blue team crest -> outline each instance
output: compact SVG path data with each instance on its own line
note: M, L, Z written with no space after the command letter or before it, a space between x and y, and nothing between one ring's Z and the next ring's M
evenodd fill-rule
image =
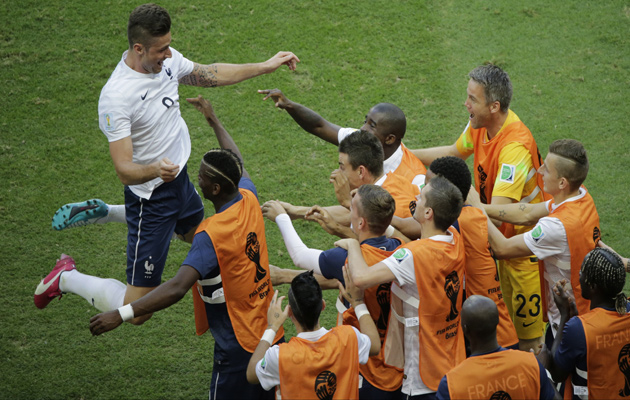
M402 263L409 255L409 253L406 249L402 248L401 248L394 253L393 256L396 260L398 263Z
M502 182L510 183L514 183L515 175L515 167L514 165L506 164L502 164L499 179Z

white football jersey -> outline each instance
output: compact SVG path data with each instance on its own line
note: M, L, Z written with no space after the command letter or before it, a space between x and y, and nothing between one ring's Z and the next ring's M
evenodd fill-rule
M161 72L157 74L144 74L133 70L124 62L128 51L124 52L121 60L103 88L99 100L99 126L110 143L131 136L133 148L133 163L147 165L166 157L180 167L180 172L186 164L191 152L190 134L180 111L178 88L180 78L192 73L194 63L185 58L176 50L171 48L172 57L165 60ZM164 182L160 177L141 184L129 186L133 193L142 198L149 199L154 189Z

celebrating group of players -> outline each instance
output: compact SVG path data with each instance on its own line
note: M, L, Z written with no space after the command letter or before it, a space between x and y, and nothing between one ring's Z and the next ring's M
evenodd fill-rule
M509 107L513 88L506 72L493 65L483 65L470 71L465 105L471 117L457 141L449 146L411 150L402 143L406 128L405 114L392 103L380 103L371 108L361 129L340 127L310 109L289 99L279 90L259 90L307 131L339 147L339 168L329 176L339 204L324 207L271 201L261 205L238 148L204 97L186 99L205 116L221 148L208 151L200 162L198 181L203 197L212 202L216 213L204 220L203 204L185 169L192 149L189 134L179 108L178 84L208 87L232 84L287 66L293 70L299 60L292 52L280 52L262 64L195 64L170 47L170 17L166 9L147 3L131 12L128 27L129 47L103 89L99 102L99 124L108 141L116 172L125 187L125 205L109 205L97 199L62 206L52 219L57 230L94 223L123 222L128 225L127 284L79 273L72 258L64 254L35 291L35 305L41 309L63 293L77 293L102 312L90 320L91 333L99 335L127 321L140 326L155 312L178 302L192 287L198 335L210 330L215 340L210 398L274 398L274 390L284 398L446 399L573 398L613 398L630 396L630 321L624 289L627 261L601 242L599 219L593 200L583 184L590 166L582 143L571 139L553 141L543 162L532 133ZM307 248L290 222L298 217L314 221L341 239L329 250ZM277 223L293 263L301 270L269 266L264 217ZM191 250L174 278L160 284L170 240L175 237L191 242ZM328 330L318 323L323 308L322 289L339 289L338 326ZM285 344L282 325L290 317L299 335ZM273 286L290 283L287 307ZM465 159L473 155L474 189Z

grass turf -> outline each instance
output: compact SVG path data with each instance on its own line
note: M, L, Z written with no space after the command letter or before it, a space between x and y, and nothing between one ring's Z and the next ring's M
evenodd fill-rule
M510 73L514 87L512 108L531 129L544 156L549 143L558 138L581 139L590 154L591 170L586 183L598 206L604 240L627 256L630 252L625 232L630 142L627 136L630 75L629 34L630 7L625 1L587 2L573 0L561 2L469 1L369 1L309 1L165 2L173 18L173 46L190 59L201 63L263 61L279 50L293 50L302 60L294 74L286 69L233 86L213 89L181 88L181 98L203 94L215 105L215 111L241 148L248 169L258 187L261 201L279 199L299 204L333 204L335 198L327 178L336 165L336 149L303 132L286 113L276 111L255 89L279 87L292 99L319 111L325 118L340 125L359 127L370 106L383 101L395 103L405 111L409 122L405 143L412 148L453 143L468 120L463 104L468 71L486 61L496 62ZM52 231L49 220L59 205L98 196L109 203L122 203L122 187L113 170L106 140L98 128L97 104L99 93L126 47L126 22L130 11L138 4L127 1L8 1L0 4L0 80L3 90L0 129L0 218L3 234L3 276L0 293L0 397L27 399L206 398L212 369L212 337L194 337L190 295L140 328L127 325L96 339L89 335L88 320L96 311L80 297L69 295L42 311L35 309L31 298L38 281L46 275L61 252L73 255L81 272L124 280L126 230L124 225L91 226L59 232ZM218 144L200 114L182 101L182 113L190 129L193 147L188 171L194 181L202 153ZM335 241L311 223L295 223L307 246L326 250ZM287 267L291 262L275 225L267 223L270 262ZM172 278L190 246L175 241L172 245L163 279ZM322 325L334 325L334 293L329 291ZM287 322L287 339L294 333ZM209 216L213 205L206 203Z

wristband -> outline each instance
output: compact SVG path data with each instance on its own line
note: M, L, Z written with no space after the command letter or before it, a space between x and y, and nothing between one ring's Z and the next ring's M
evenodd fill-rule
M123 321L124 322L128 321L134 318L134 312L132 307L131 304L128 304L118 308L118 311Z
M272 329L268 328L270 329L266 329L261 339L261 341L265 341L265 342L269 343L270 346L273 345L273 341L276 335L276 332Z
M359 321L361 317L365 315L369 315L370 314L365 304L363 303L354 307L354 310L357 318Z

